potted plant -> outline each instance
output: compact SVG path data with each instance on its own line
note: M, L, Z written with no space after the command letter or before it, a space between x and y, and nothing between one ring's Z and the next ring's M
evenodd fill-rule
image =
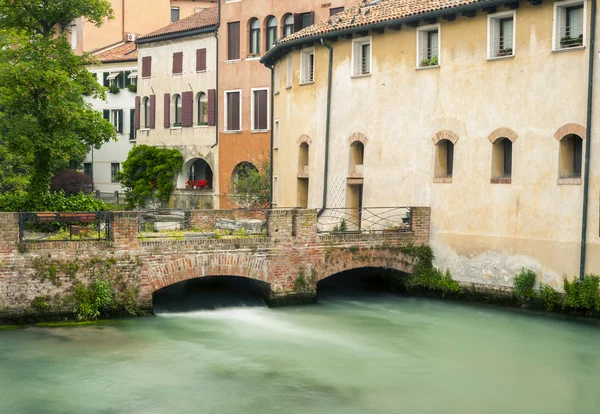
M255 58L260 57L260 54L256 53L249 53L247 57L248 58Z
M133 93L137 93L137 85L135 84L130 84L128 87L129 91Z
M513 49L511 48L502 48L501 50L500 48L496 55L498 57L507 56L512 55L513 51Z
M118 94L120 91L119 87L115 85L112 85L108 87L108 92L114 94Z
M581 46L583 43L583 36L581 33L578 37L565 36L560 39L560 44L561 48L567 48Z
M195 181L190 179L189 178L186 182L186 189L193 189L194 187Z
M428 59L423 59L420 66L423 67L431 66L435 66L439 65L439 61L437 56L433 56L432 58Z

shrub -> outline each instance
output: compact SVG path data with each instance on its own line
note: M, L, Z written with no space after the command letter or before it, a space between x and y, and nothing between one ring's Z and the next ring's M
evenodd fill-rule
M95 320L99 316L101 311L110 307L113 303L114 286L110 281L97 279L88 285L78 284L75 290L76 305L74 311L78 320Z
M236 169L232 185L230 189L229 196L238 206L248 208L263 208L268 206L271 194L271 178L270 165L268 161L263 161L260 172L253 164L247 162L240 164Z
M522 268L520 272L514 277L513 282L513 295L522 303L526 302L532 299L536 296L535 292L533 288L536 280L536 275L534 271L528 269Z
M69 170L56 172L51 182L51 192L58 192L62 190L68 196L74 195L80 193L89 194L93 191L92 184L92 179L86 174L79 171Z
M81 194L66 196L64 192L61 191L45 195L32 202L31 199L20 193L15 193L0 195L0 211L8 211L12 212L27 211L104 211L108 210L107 205L101 200L97 199L90 195Z
M554 310L561 302L561 298L558 292L549 285L540 282L540 287L538 293L539 298L542 304L546 310L550 312Z
M409 289L414 288L442 292L442 295L449 294L457 294L462 292L459 283L453 279L449 270L443 272L433 265L434 255L433 250L428 246L421 246L419 247L409 246L405 248L405 252L412 257L416 258L417 262L414 266L412 275L408 276L406 280L406 287Z

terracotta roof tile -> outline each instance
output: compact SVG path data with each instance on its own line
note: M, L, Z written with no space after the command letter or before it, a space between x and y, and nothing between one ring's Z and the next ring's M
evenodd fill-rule
M363 0L358 3L348 8L344 11L329 18L295 33L279 41L279 43L285 43L306 37L355 28L418 15L431 12L472 4L485 2L487 0Z
M102 63L118 62L123 61L137 61L138 55L137 49L135 43L131 42L127 42L118 46L94 54L99 58Z
M147 39L168 34L184 32L191 30L212 26L216 26L218 22L218 5L217 5L198 12L162 28L140 37L138 39Z

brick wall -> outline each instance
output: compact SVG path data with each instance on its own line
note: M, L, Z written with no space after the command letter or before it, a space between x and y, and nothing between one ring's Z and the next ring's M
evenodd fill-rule
M411 207L412 219L412 230L414 234L415 244L420 245L429 243L430 224L431 208L429 207Z
M12 251L16 249L16 243L19 239L19 213L8 213L0 212L0 253L4 252L7 253Z

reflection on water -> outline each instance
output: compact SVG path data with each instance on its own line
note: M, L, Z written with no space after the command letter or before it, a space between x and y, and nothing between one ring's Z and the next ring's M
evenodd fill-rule
M210 310L184 311L193 305L190 291L179 310L161 313L156 317L114 321L107 325L76 328L32 328L0 332L0 412L17 413L357 413L597 413L600 402L600 325L593 323L451 303L378 294L322 297L319 305L291 308L270 309L251 298L248 306L217 308L226 296L212 302ZM177 302L175 293L163 303L164 309L176 308L170 300Z

